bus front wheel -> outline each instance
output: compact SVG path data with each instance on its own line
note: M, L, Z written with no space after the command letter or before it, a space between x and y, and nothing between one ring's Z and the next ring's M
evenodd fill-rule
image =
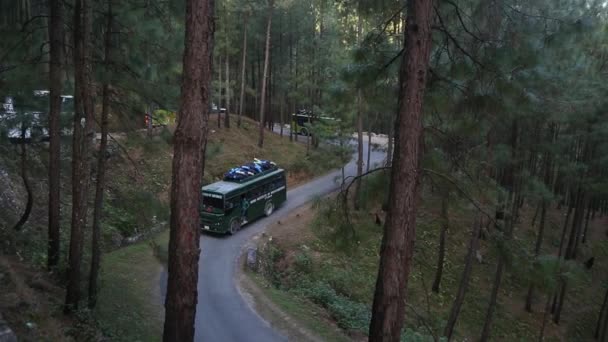
M265 216L269 216L273 213L274 209L274 205L272 201L267 201L269 202L266 202L264 209Z
M228 233L231 235L234 235L241 227L241 225L238 218L234 218L231 222L230 224L230 228Z

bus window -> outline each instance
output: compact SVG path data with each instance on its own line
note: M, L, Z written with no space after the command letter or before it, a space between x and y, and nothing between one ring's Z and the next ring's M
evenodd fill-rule
M240 203L239 198L238 196L226 200L226 204L225 206L226 210L229 210L238 207Z

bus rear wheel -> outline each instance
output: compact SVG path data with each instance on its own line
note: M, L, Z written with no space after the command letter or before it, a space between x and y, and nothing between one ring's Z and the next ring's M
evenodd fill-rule
M269 202L266 202L264 209L265 216L269 216L273 213L274 209L274 205L272 201L267 201Z
M231 221L230 226L230 228L228 233L231 235L233 235L240 230L241 226L239 219L235 218Z

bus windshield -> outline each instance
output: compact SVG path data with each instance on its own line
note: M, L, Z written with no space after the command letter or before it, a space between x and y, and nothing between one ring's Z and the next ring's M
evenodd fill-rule
M223 210L224 208L224 203L223 198L220 197L222 196L214 195L209 195L205 194L203 197L203 205L207 207L214 207L212 208Z

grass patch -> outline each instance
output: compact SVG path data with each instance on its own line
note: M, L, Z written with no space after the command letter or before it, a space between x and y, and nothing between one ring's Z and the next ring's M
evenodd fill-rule
M161 265L152 245L168 246L169 231L166 230L153 239L154 244L145 241L104 255L102 263L101 286L98 306L95 315L104 334L114 341L161 341L164 318L164 307L162 302L159 284L159 277Z
M283 311L293 318L306 329L324 341L328 341L345 342L352 340L344 335L336 328L328 323L329 319L324 311L316 305L309 301L271 286L263 276L248 271L247 275L253 282L264 294L269 299Z

